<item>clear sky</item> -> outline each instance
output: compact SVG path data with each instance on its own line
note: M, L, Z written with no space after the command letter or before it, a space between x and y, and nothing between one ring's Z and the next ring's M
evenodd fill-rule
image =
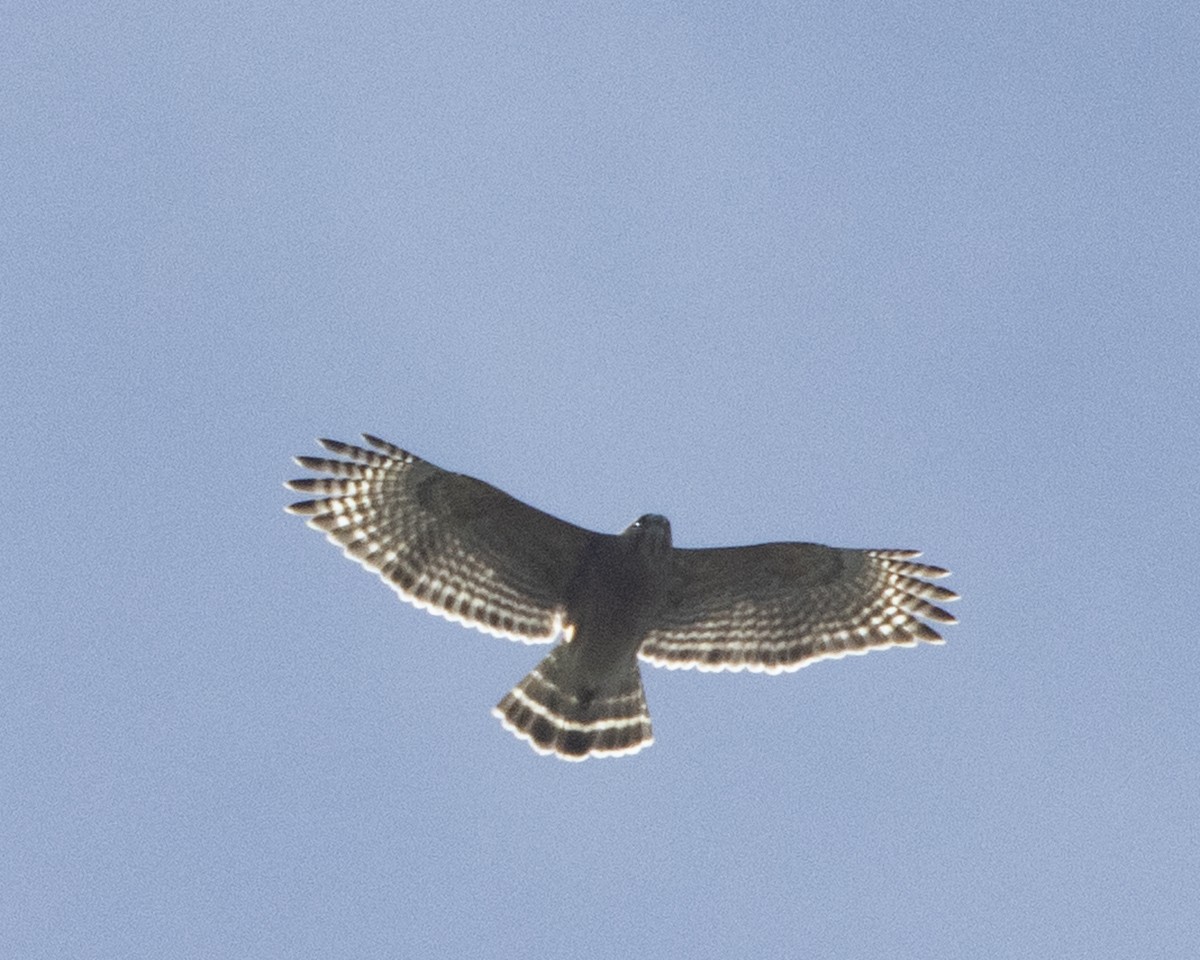
M0 953L13 958L501 957L1194 958L1200 948L1200 663L1195 611L1200 517L1200 19L1189 3L769 4L217 3L10 6L0 30L0 395L5 527L0 571ZM292 456L367 430L589 528L616 532L645 511L667 514L683 547L797 539L847 546L923 548L963 596L947 644L824 663L781 677L644 670L657 743L633 758L570 764L539 756L504 731L488 711L545 651L488 637L413 610L284 510Z

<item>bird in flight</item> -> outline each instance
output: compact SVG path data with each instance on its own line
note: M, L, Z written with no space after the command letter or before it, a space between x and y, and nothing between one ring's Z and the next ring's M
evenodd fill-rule
M632 754L654 742L638 659L674 670L789 672L815 661L887 647L944 642L929 623L954 624L957 619L935 604L958 599L956 593L927 581L947 576L947 569L914 562L920 551L843 549L798 541L699 549L674 547L668 519L654 514L643 515L618 536L593 532L544 513L479 480L442 469L376 436L362 435L371 449L326 439L318 443L342 459L296 456L298 465L327 476L287 481L287 488L318 497L287 506L415 606L487 633L529 643L560 642L493 710L504 726L539 752L570 760Z

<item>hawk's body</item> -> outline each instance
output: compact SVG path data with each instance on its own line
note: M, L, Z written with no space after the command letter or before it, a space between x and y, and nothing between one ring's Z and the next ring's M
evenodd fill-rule
M586 545L566 590L564 620L570 632L569 641L560 645L520 684L504 698L496 709L505 725L538 746L568 756L586 756L589 752L618 753L635 751L653 740L637 659L638 650L658 616L670 570L671 544L669 524L664 517L649 516L641 518L619 537L597 535Z
M488 632L529 642L563 641L495 708L504 725L539 749L570 759L631 753L653 742L637 658L668 667L776 672L793 670L816 659L865 652L871 648L942 640L921 618L951 624L955 618L926 600L952 601L955 593L919 579L945 576L945 569L910 562L915 551L863 551L792 542L712 549L675 549L667 519L647 514L618 536L590 532L543 513L478 480L440 469L376 437L365 437L378 452L327 440L320 443L350 461L297 457L299 464L334 477L289 481L291 489L325 495L290 507L416 605Z

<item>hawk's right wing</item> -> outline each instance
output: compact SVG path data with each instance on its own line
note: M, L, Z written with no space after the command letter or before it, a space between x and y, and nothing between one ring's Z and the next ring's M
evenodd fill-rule
M710 549L678 549L673 552L673 568L665 600L638 655L649 663L670 668L691 667L709 671L745 669L773 673L795 670L813 660L862 652L879 647L941 641L939 634L922 620L954 624L956 618L927 600L946 601L957 599L956 593L920 579L946 576L946 569L911 562L917 551L843 549L808 543L774 543L752 546Z
M363 434L375 451L325 439L318 442L347 461L300 456L295 459L303 467L333 476L289 481L286 485L295 491L323 494L323 498L294 503L287 510L308 517L308 525L322 531L350 557L376 573L409 603L485 632L533 643L553 640L563 626L566 587L588 542L599 535L540 511L479 480L439 468L379 438Z

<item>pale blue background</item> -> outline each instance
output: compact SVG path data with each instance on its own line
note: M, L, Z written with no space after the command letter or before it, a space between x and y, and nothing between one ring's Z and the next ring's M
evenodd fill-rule
M1200 662L1195 611L1200 520L1200 19L1193 4L1128 3L903 4L73 3L9 5L0 28L0 396L5 530L0 558L0 954L15 958L436 957L1195 957L1200 949ZM646 510L667 513L683 546L804 538L850 546L924 548L964 595L946 647L873 654L776 678L646 671L658 743L634 759L571 765L540 757L501 730L488 709L544 652L469 632L408 607L283 510L292 453L315 453L314 434L350 439L368 429L579 523L614 532Z

